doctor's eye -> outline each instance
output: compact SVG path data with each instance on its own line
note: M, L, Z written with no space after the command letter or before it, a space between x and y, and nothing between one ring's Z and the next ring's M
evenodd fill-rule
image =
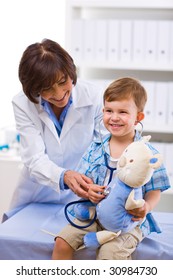
M58 83L56 84L60 86L65 84L67 81L68 80L60 80L62 81L57 82L59 81L55 82Z
M128 162L132 163L134 160L132 159Z
M52 90L54 88L52 86L42 89L42 93L41 94L47 93L47 92Z

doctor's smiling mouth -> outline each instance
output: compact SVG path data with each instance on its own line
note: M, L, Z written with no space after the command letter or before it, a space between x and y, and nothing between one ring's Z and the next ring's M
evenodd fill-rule
M51 101L55 102L59 102L57 103L64 101L66 97L69 97L70 93L70 91L67 91L61 99L55 98L50 98L49 100L51 103Z

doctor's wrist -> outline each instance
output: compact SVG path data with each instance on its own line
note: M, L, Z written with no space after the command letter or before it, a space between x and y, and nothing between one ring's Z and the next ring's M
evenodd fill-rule
M60 189L63 190L69 189L68 185L66 183L65 185L64 179L64 175L67 170L65 170L61 173L60 177L59 186L60 184Z

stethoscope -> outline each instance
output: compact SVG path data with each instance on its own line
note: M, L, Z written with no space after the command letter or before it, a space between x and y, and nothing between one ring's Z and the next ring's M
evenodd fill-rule
M73 226L80 229L89 227L91 225L94 223L97 217L97 213L95 211L95 214L93 218L92 218L88 224L81 226L76 224L70 219L68 211L68 206L69 208L72 204L73 205L80 203L86 203L91 201L87 199L85 200L79 200L70 202L65 206L64 211L65 216L69 223ZM102 119L99 123L99 135L101 142L103 153L105 164L105 165L110 172L108 183L108 185L111 181L114 173L117 169L118 168L109 166L108 160L108 156L106 152L102 135L101 130L101 125ZM104 190L104 195L108 196L107 195L110 193L110 188L108 188ZM141 122L137 122L141 125L140 138L143 132L143 125Z
M108 183L108 185L111 181L112 180L114 171L116 171L117 168L115 167L111 167L108 162L108 156L109 156L106 152L103 139L101 131L101 125L102 119L99 123L99 135L101 142L103 153L105 164L105 165L110 172ZM105 193L106 195L109 193Z

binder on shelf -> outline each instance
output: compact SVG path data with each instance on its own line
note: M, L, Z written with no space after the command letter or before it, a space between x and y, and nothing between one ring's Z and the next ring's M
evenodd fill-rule
M84 54L84 61L89 61L93 62L93 61L95 58L95 35L96 37L95 30L95 20L93 19L86 19L88 20L84 20L84 26L82 38L83 38Z
M132 45L132 60L135 62L139 62L144 61L144 54L145 36L145 21L143 20L134 20L132 26L133 24L133 28Z
M120 61L123 62L130 62L132 58L132 21L130 20L120 20Z
M158 24L158 28L157 45L157 59L158 63L168 63L170 59L170 45L171 25L171 21L165 20L160 20L156 23Z
M155 122L161 125L161 124L163 125L167 124L167 120L168 102L168 83L166 82L156 82L155 93Z
M173 82L169 82L168 85L168 125L173 125Z
M81 61L83 58L83 33L84 21L81 19L73 19L72 24L73 35L71 36L72 40L72 55L74 58L75 62L81 62Z
M86 80L98 86L102 91L103 93L107 87L106 80L102 79L88 79Z
M171 186L173 186L173 164L172 166L173 158L173 143L166 143L165 150L165 161L164 163L166 167L168 175L170 180Z
M145 23L146 27L145 25L145 61L149 63L151 62L155 62L156 60L157 41L157 21L153 20L146 20Z
M164 142L152 142L151 140L151 145L160 153L163 159L164 163L166 162L166 143ZM152 141L152 138L151 139Z
M155 120L154 115L155 117L155 82L153 81L143 81L141 82L145 89L147 93L147 102L144 111L145 116L144 120L144 124L148 124L153 125L153 124Z
M120 56L119 51L120 33L120 22L121 21L112 19L113 20L108 20L108 47L107 45L108 51L108 62L117 62L119 60Z
M170 64L173 68L173 21L170 21Z
M107 56L107 20L105 20L97 19L95 23L95 57L96 61L104 61L105 63Z

